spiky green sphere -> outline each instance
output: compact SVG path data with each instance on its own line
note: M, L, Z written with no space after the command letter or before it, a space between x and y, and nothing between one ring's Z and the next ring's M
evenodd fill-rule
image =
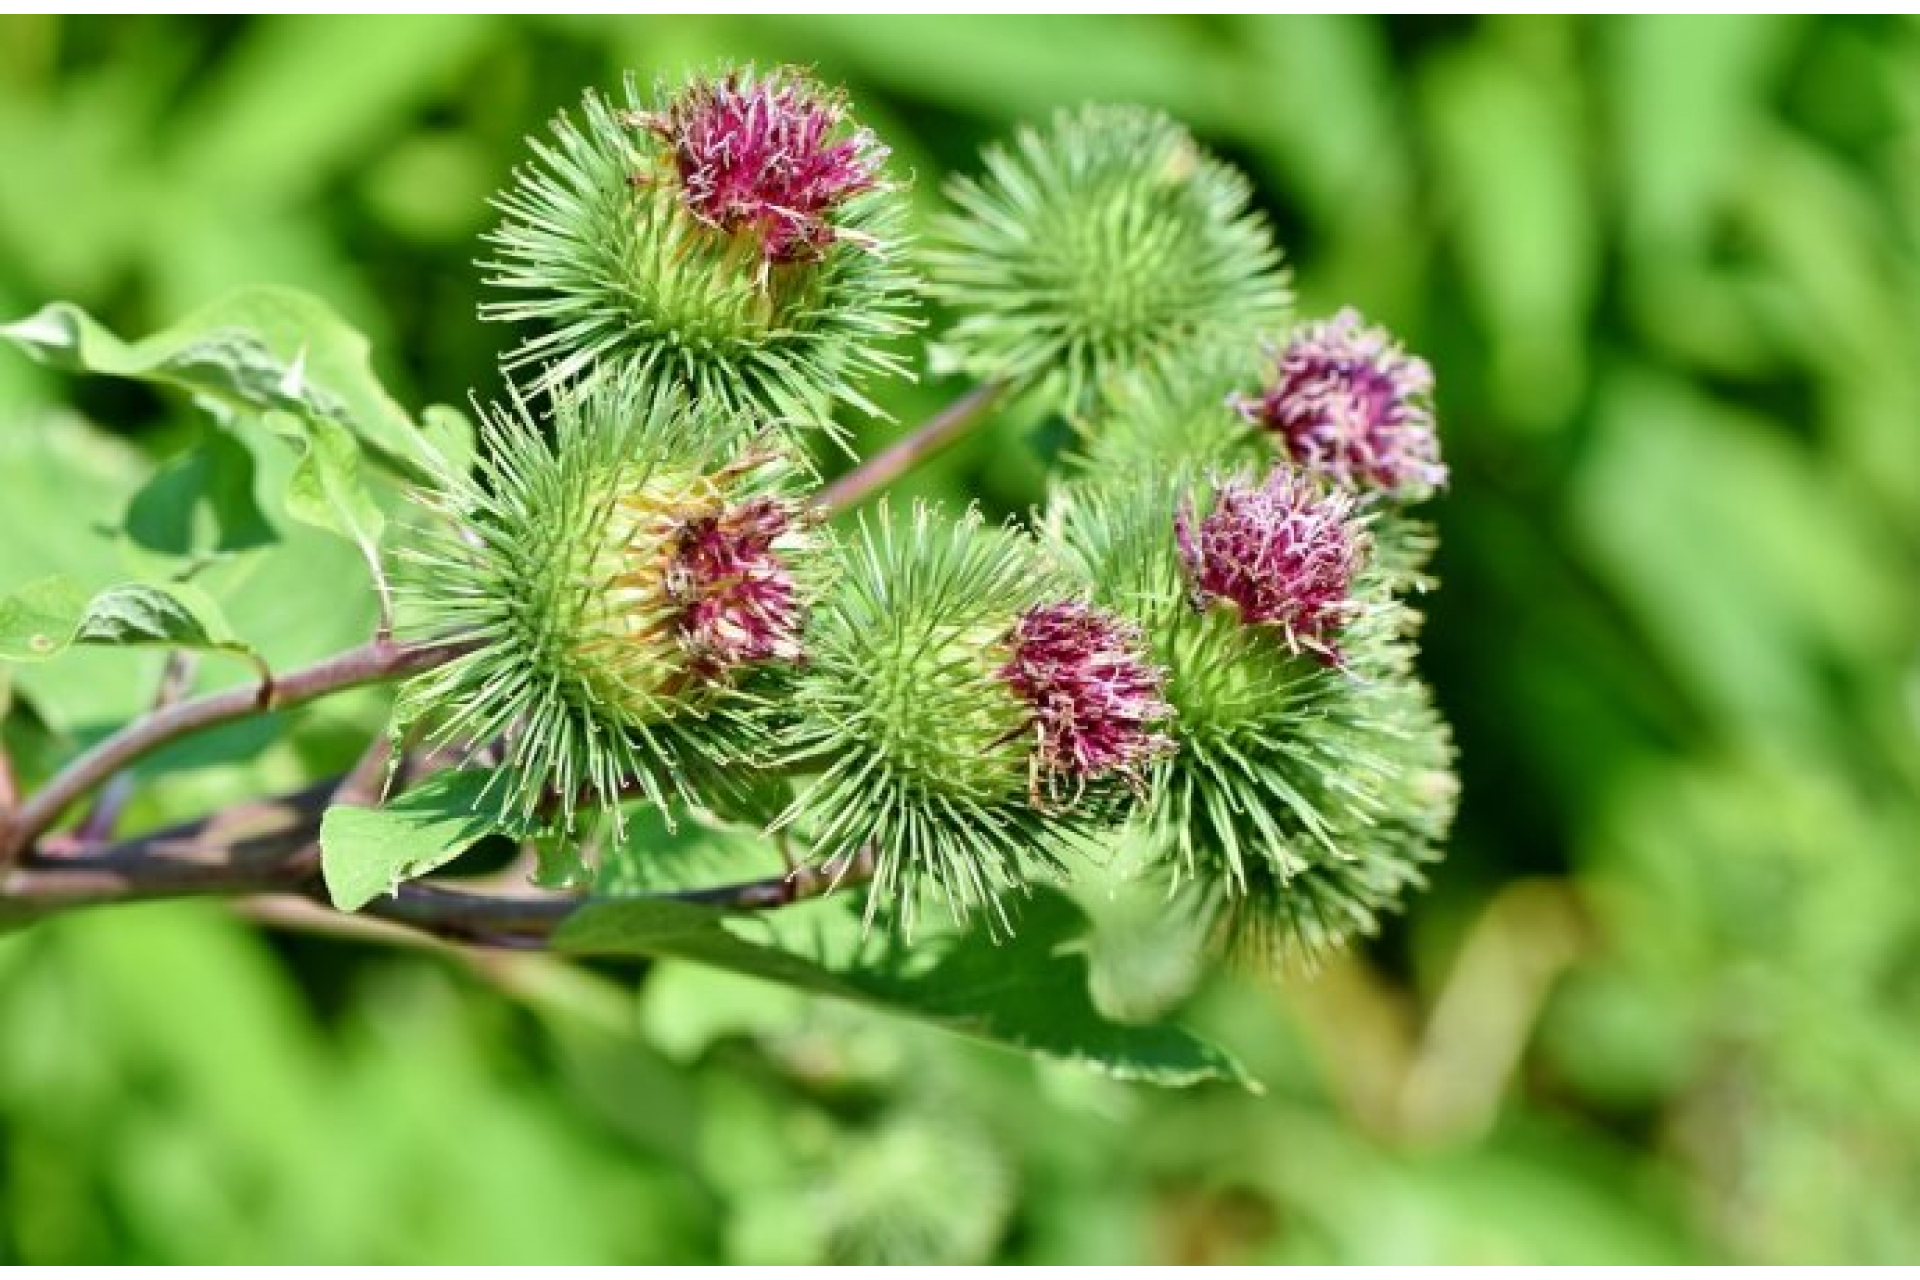
M792 756L800 766L814 771L786 818L830 867L866 854L876 865L874 905L893 905L909 929L925 891L944 901L957 918L982 905L1001 913L999 898L1084 844L1104 796L1090 793L1068 808L1042 799L1031 711L1006 675L1015 628L1027 612L1074 590L1043 562L1030 538L1011 529L986 527L973 512L955 521L918 506L909 519L894 519L884 512L850 541L839 581L814 614L806 639L808 666L794 686Z
M502 811L532 823L556 813L565 827L582 800L613 810L624 792L664 804L670 795L698 801L704 781L765 752L771 713L749 687L758 672L797 660L804 611L823 565L819 534L808 526L794 468L742 419L624 379L557 391L552 421L542 427L521 404L492 412L485 428L489 456L475 476L449 476L424 500L434 520L410 556L412 628L424 635L471 642L470 652L408 684L402 705L432 723L433 740L476 752L497 744L506 756L501 781Z
M536 371L540 386L563 385L600 365L652 384L679 386L704 404L826 427L833 404L845 402L877 413L859 389L869 375L908 372L889 344L912 326L907 311L914 285L902 264L902 200L881 169L886 150L849 120L843 99L793 70L757 73L747 68L643 96L629 75L619 104L589 92L577 119L557 117L549 141L531 140L534 158L494 200L503 220L491 234L490 284L507 296L482 305L482 318L525 324L531 331L506 364Z
M950 307L956 318L942 337L941 351L975 378L1045 383L1058 408L1081 408L1104 381L1118 374L1167 370L1209 349L1253 350L1258 335L1282 324L1292 297L1267 222L1249 209L1251 188L1240 172L1203 152L1186 130L1159 112L1137 107L1092 106L1057 114L1048 131L1021 130L1011 148L988 148L983 177L954 179L948 190L955 209L938 219L927 255L933 296Z
M1289 645L1278 627L1252 625L1227 601L1199 602L1176 539L1175 515L1182 505L1203 498L1209 481L1191 470L1137 480L1064 484L1051 500L1044 537L1062 558L1079 565L1101 603L1138 620L1167 679L1179 751L1157 764L1146 809L1131 834L1236 948L1316 954L1372 927L1419 879L1451 823L1454 789L1451 737L1412 668L1414 617L1374 569L1364 570L1352 586L1356 609L1337 636L1338 664Z

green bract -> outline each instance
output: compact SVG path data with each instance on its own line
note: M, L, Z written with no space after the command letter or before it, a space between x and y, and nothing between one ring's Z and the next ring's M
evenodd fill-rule
M1262 467L1274 458L1272 440L1233 409L1229 397L1256 376L1257 364L1248 352L1220 351L1202 354L1173 368L1125 373L1106 381L1090 408L1073 416L1076 439L1073 460L1078 470L1094 476L1127 475L1164 470L1170 466Z
M1208 349L1253 350L1257 336L1281 325L1291 302L1286 276L1265 219L1249 210L1250 185L1235 169L1204 153L1184 129L1158 112L1136 107L1091 106L1058 114L1046 133L1023 129L1010 149L989 148L983 178L958 178L948 188L956 209L938 219L928 254L932 294L955 312L941 346L962 370L979 378L1045 382L1058 407L1081 408L1102 382L1115 375L1163 371Z
M1099 602L1141 622L1156 661L1166 667L1179 751L1156 766L1146 807L1129 837L1145 844L1148 860L1179 884L1183 896L1215 918L1228 943L1265 951L1291 949L1311 956L1371 927L1418 879L1450 824L1454 789L1451 738L1412 668L1417 615L1392 596L1389 583L1370 568L1354 586L1362 608L1340 637L1340 666L1292 652L1273 628L1246 625L1230 605L1195 606L1175 543L1174 512L1200 485L1196 471L1126 482L1066 484L1055 491L1045 535L1062 558L1080 565Z
M727 413L627 379L558 390L548 431L518 403L490 414L484 431L489 457L475 478L450 475L425 501L437 520L409 557L414 628L424 635L469 639L472 651L406 685L403 702L433 716L432 742L473 748L504 742L502 808L525 821L555 809L567 827L582 797L612 809L626 790L663 805L671 795L695 801L720 769L756 759L767 743L770 712L751 690L754 668L715 670L690 641L683 549L690 533L752 503L793 503L797 474L778 450ZM772 548L807 596L819 563L816 534L795 525Z
M901 264L902 204L898 188L883 181L850 195L830 212L831 238L816 255L775 262L753 234L730 232L695 215L658 122L669 117L678 98L664 89L648 102L628 76L622 106L589 92L577 120L559 116L548 141L531 141L535 157L494 200L504 219L487 238L495 253L488 282L509 296L482 306L482 318L531 324L534 330L506 360L509 369L536 369L540 386L562 385L595 366L614 369L656 385L678 385L704 402L831 429L830 410L841 401L878 414L859 389L866 376L908 372L889 344L913 326L906 313L914 283ZM744 71L745 84L804 84L793 74L755 79Z
M864 522L836 587L815 613L807 639L809 665L794 689L791 753L796 764L817 770L785 817L831 868L867 855L876 862L875 893L868 912L884 901L895 905L910 928L922 889L932 889L957 916L982 905L1002 913L1001 892L1022 888L1084 842L1097 805L1065 812L1036 804L1030 714L1001 674L1009 658L1008 639L1022 612L1072 591L1043 561L1031 539L1011 529L985 526L973 512L955 521L918 506L910 519Z

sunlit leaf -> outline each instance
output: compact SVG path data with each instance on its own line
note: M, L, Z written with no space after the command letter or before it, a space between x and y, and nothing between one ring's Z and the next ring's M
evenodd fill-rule
M500 827L496 811L481 804L489 774L463 770L439 773L388 804L370 807L337 804L323 815L320 836L323 875L332 903L341 910L354 911L406 881L445 864Z
M193 562L264 547L279 538L255 499L255 462L249 451L227 431L212 428L197 445L160 468L130 502L123 524L128 541L143 552Z
M158 333L134 342L120 338L76 305L56 302L21 320L0 327L0 335L45 364L64 369L133 379L181 389L217 412L245 415L281 412L307 422L330 421L345 427L377 458L407 478L426 480L431 459L421 429L384 391L370 369L367 342L321 300L292 289L256 285L225 296Z
M672 955L929 1022L955 1033L1063 1061L1078 1063L1120 1078L1176 1087L1216 1080L1248 1084L1242 1069L1224 1052L1171 1025L1126 1026L1109 1020L1096 1011L1089 993L1086 961L1076 946L1086 923L1062 896L1042 892L1021 910L1019 932L1010 940L992 941L984 928L880 955L839 955L834 963L815 958L820 949L808 945L807 929L851 928L851 921L813 914L805 921L784 920L773 926L783 936L772 943L753 940L754 926L712 908L667 901L619 901L588 905L569 919L555 938L556 947L579 954Z

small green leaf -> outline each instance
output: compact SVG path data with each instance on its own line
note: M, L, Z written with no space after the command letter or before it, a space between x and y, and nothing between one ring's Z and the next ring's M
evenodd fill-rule
M428 445L439 457L439 468L444 474L457 475L466 473L470 468L477 452L477 430L467 415L453 406L436 404L428 406L421 414L421 427Z
M477 769L440 773L388 804L380 807L334 806L323 815L320 834L323 876L335 908L353 912L404 881L428 873L450 861L484 837L501 829L497 815L481 803L490 775Z
M261 421L270 433L292 444L300 457L287 494L287 512L296 519L342 534L357 543L382 587L377 545L384 521L361 476L363 454L409 482L430 483L450 453L459 454L463 433L452 410L436 410L425 427L412 420L386 393L370 369L367 342L323 302L295 290L258 286L232 292L162 332L134 342L126 342L72 304L58 303L0 329L0 335L49 366L145 381L186 391L228 427Z
M560 832L539 832L528 840L534 852L535 867L530 880L538 887L557 890L578 889L591 883L594 873L582 855L582 844L575 836Z
M259 664L258 657L251 648L234 637L217 603L209 595L188 584L173 584L166 587L134 584L111 588L93 597L74 635L74 643L113 646L145 645L231 653Z
M147 574L127 575L121 546L95 524L125 510L133 494L151 474L151 461L123 440L65 411L0 413L0 492L5 498L4 534L0 536L0 596L55 574L90 591L117 581L149 578ZM55 738L67 738L66 747L103 725L125 722L149 708L160 661L153 655L129 655L106 650L80 650L57 662L26 663L12 668L16 699L34 710Z
M234 637L217 604L203 592L185 583L162 586L134 584L112 587L89 598L83 589L61 577L39 580L0 600L0 660L45 661L77 644L110 647L144 646L228 653L253 663L265 677L265 666L252 648Z
M0 599L0 659L11 661L42 661L57 655L69 646L88 601L87 593L64 576L55 575L37 580Z
M744 937L749 924L718 909L670 901L637 899L589 904L567 920L553 939L556 949L581 954L665 956L689 960L912 1017L958 1034L1057 1060L1078 1063L1120 1078L1179 1088L1215 1079L1249 1085L1243 1069L1225 1052L1172 1025L1127 1026L1108 1020L1097 1011L1089 994L1087 964L1076 947L1086 922L1075 907L1058 893L1041 892L1024 905L1016 938L995 943L983 927L911 948L896 948L835 963ZM801 939L824 922L817 911L801 922L757 918L752 923Z

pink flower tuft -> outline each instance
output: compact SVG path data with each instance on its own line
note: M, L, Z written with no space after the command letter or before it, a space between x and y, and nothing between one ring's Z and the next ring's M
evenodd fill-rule
M1143 657L1141 629L1106 611L1082 603L1065 601L1031 608L1018 620L1010 639L1011 657L1000 674L1032 711L1038 734L1037 764L1051 775L1067 775L1077 782L1117 773L1137 780L1139 769L1151 758L1172 748L1172 740L1150 727L1173 713L1162 697L1164 674Z
M774 543L792 527L789 510L774 499L760 498L719 513L689 520L681 530L667 579L669 593L680 605L679 632L698 669L711 676L743 664L772 659L791 661L799 659L800 608L791 572L774 550Z
M759 236L763 259L773 264L819 259L837 236L830 215L851 196L878 186L878 172L888 153L869 130L841 131L846 105L797 73L777 72L762 79L739 73L692 85L663 113L644 117L642 122L669 145L687 209L700 221L730 235L744 232Z
M1257 396L1236 398L1235 405L1242 415L1274 432L1296 465L1349 491L1374 490L1401 498L1421 497L1446 482L1430 401L1434 379L1426 360L1407 354L1383 327L1367 327L1359 313L1347 307L1329 321L1303 326L1278 355L1276 381Z
M1176 540L1198 603L1223 599L1237 608L1246 624L1279 627L1294 653L1305 651L1332 665L1339 661L1336 636L1360 609L1349 591L1365 554L1365 534L1352 520L1354 498L1341 490L1323 494L1307 475L1281 465L1259 486L1237 478L1219 484L1212 512L1196 522L1190 505L1175 514Z

